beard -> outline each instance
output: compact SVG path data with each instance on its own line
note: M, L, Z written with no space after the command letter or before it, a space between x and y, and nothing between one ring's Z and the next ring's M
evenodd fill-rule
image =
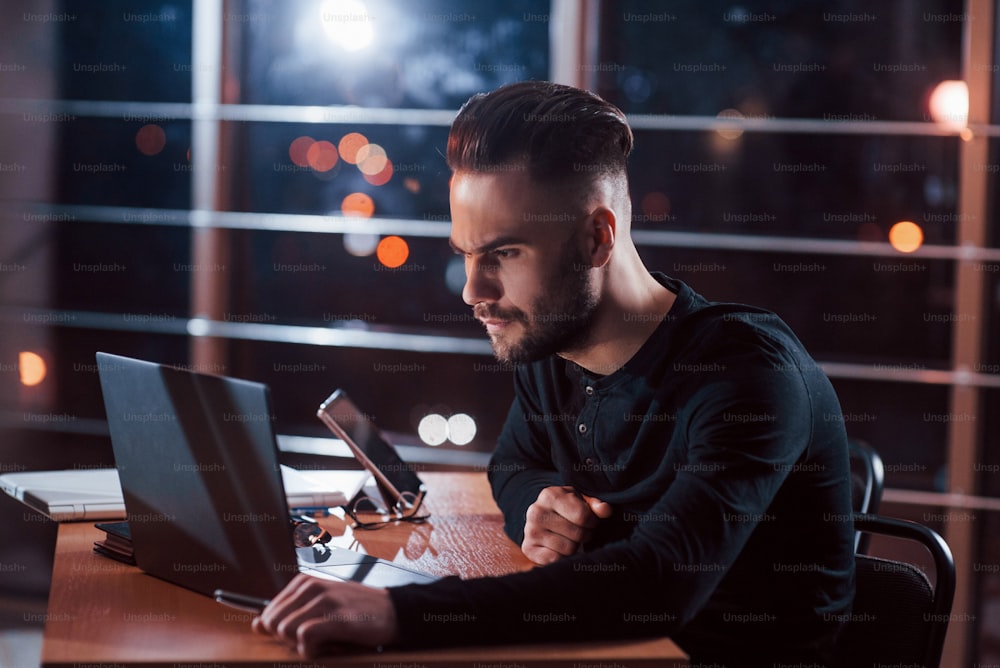
M474 316L480 319L497 319L519 324L522 331L518 337L505 331L490 334L494 355L500 362L512 364L533 362L558 353L576 350L583 346L589 338L597 307L598 300L591 287L589 277L589 264L575 246L567 244L565 251L556 264L548 282L549 288L533 301L528 313L518 308L502 309L493 304L477 304L474 308Z

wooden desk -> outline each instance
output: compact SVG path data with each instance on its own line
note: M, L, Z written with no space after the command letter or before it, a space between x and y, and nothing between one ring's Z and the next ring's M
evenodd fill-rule
M431 666L467 666L478 668L519 668L529 666L571 666L575 668L621 668L625 666L688 666L684 653L668 638L640 641L460 648L409 652L351 652L306 662L272 639L254 634L250 628L251 615L223 606L206 597L146 575L139 570L92 553L93 542L104 535L89 523L64 523L59 528L42 653L42 666L72 668L120 668L127 666L186 668L196 666L301 667L427 668ZM532 566L502 532L502 522L482 473L427 473L422 475L430 491L425 503L433 518L424 525L399 524L374 531L353 531L335 517L324 523L335 535L336 544L357 549L437 575L496 575L527 569ZM503 630L498 628L498 642L503 642Z

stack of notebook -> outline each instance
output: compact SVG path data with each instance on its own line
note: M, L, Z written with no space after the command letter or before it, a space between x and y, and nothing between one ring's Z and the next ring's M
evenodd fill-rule
M132 565L136 565L129 526L125 520L120 522L98 523L94 525L106 533L105 538L94 543L94 552L101 555Z

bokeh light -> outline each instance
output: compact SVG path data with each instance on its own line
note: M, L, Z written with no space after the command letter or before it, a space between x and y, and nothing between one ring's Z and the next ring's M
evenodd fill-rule
M654 222L662 222L668 220L671 208L670 200L666 194L658 191L652 191L643 196L640 205L644 220Z
M341 211L344 216L370 218L374 213L375 208L373 200L367 193L355 192L348 195L342 200L341 207Z
M955 127L962 127L967 126L969 106L969 94L966 82L958 80L946 80L939 83L933 90L930 96L928 104L931 119L936 122Z
M45 378L47 374L47 367L44 360L39 354L29 351L21 351L18 357L18 366L20 381L24 386L35 386L40 384Z
M373 20L364 4L358 0L325 0L320 9L320 17L324 30L331 41L338 46L348 51L358 51L370 45L374 39Z
M731 125L726 125L717 129L716 131L723 139L734 140L740 138L744 131L740 125L734 123ZM722 120L737 119L743 119L744 115L738 110L734 108L729 108L721 111L717 114L717 118Z
M344 161L350 164L356 164L357 160L357 154L362 147L368 144L368 140L362 133L352 132L343 136L339 142L337 147L341 157Z
M139 151L145 155L150 156L156 155L164 149L166 142L165 130L157 124L148 124L141 127L137 132L135 138L135 142Z
M466 282L465 262L463 257L454 257L449 260L445 270L445 283L449 291L457 296L461 296Z
M300 136L291 142L289 149L289 157L294 164L300 167L309 167L308 152L310 148L315 142L314 138L307 136Z
M910 221L902 221L895 224L890 228L889 235L889 241L893 248L900 252L909 253L919 249L922 245L924 236L923 231L918 225Z
M358 149L355 158L358 169L364 174L369 175L376 175L383 171L388 161L387 155L383 147L377 144L369 143Z
M363 172L363 178L369 183L376 186L383 186L391 180L394 170L391 162L386 161L384 167L379 173L371 175Z
M375 253L380 239L377 234L350 232L352 233L345 233L342 238L345 250L350 254L356 257L368 257Z
M477 429L475 421L472 417L464 413L457 413L448 418L447 422L448 430L448 439L456 445L460 446L465 445L472 441L477 433Z
M338 160L338 153L336 148L330 141L316 141L307 149L307 160L310 167L319 172L328 172L335 166Z
M417 430L419 436L424 443L428 445L435 446L442 444L448 439L448 422L443 415L433 413L424 416L419 422Z
M403 265L408 257L409 253L408 243L400 237L396 236L387 236L380 241L377 247L376 254L379 261L386 267L393 268Z

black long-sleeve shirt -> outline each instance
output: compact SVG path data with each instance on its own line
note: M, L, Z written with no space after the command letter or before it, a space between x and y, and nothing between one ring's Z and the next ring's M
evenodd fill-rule
M509 536L521 544L527 509L546 486L566 485L610 503L614 510L579 553L525 573L463 581L456 578L390 590L406 646L671 635L696 661L738 666L809 661L825 663L853 599L853 536L846 437L840 405L830 383L786 325L770 312L742 305L709 303L680 281L653 274L677 295L673 307L643 346L621 369L600 378L557 356L516 368L514 400L491 461L489 478Z

